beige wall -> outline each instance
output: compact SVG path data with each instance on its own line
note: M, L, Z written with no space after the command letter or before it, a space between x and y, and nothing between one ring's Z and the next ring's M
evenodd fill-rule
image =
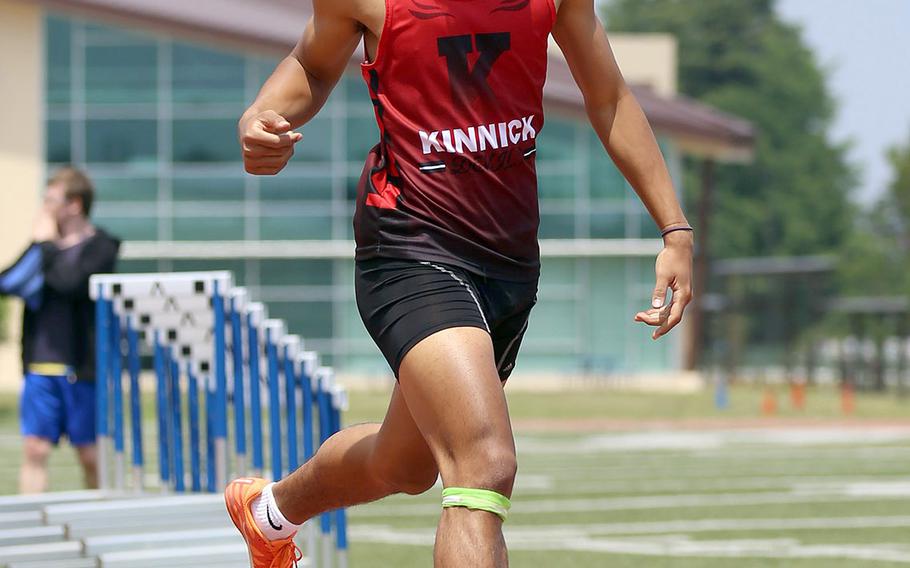
M14 260L28 242L32 222L38 203L44 176L44 82L42 10L28 1L0 0L0 112L0 171L2 182L0 189L0 266L6 266ZM8 320L11 330L11 340L0 346L0 390L17 389L21 382L18 345L20 308L16 303Z
M633 34L611 33L609 39L618 64L626 81L630 84L649 86L659 95L670 98L677 94L678 82L678 46L676 38L669 34ZM551 41L550 51L560 53L555 41Z
M627 82L633 84L650 86L657 94L669 98L677 95L678 72L677 40L670 34L610 34L610 41L618 63Z

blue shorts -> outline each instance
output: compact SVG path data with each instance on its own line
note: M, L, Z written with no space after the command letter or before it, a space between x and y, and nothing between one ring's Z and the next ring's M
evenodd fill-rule
M74 447L95 444L96 432L95 414L96 396L95 383L86 381L72 381L66 376L49 376L27 373L25 379L25 385L20 402L21 420L21 429L23 436L34 436L49 440L56 445L64 433Z

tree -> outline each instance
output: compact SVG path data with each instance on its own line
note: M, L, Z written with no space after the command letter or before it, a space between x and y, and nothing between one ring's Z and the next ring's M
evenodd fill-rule
M849 235L853 213L847 197L856 179L845 158L846 146L831 143L827 137L835 106L826 86L824 73L810 49L803 43L800 28L781 21L774 12L774 0L613 0L604 10L609 31L672 33L680 43L680 91L703 102L751 120L758 129L755 162L749 166L719 167L710 248L716 257L813 254L837 250ZM697 185L689 184L686 198L691 203L697 198Z
M905 146L893 147L887 155L894 171L893 178L884 195L870 210L859 217L856 228L843 252L839 274L840 286L845 295L910 295L910 135Z

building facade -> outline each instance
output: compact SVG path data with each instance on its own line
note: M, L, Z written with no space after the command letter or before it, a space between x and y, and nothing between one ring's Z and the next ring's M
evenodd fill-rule
M75 10L0 0L0 5L19 8L37 36L24 38L25 45L38 45L41 105L26 121L41 133L31 141L25 168L30 172L17 182L15 199L29 211L38 200L45 172L69 163L88 169L99 192L94 220L126 241L121 272L228 269L290 327L343 372L387 376L386 365L362 327L353 297L352 218L357 184L366 155L379 137L368 93L354 62L323 110L301 130L305 136L288 168L277 177L257 177L244 174L236 137L236 121L285 52L279 45L260 45L237 31L183 29L193 14L135 15L97 1ZM548 90L548 122L538 141L543 271L539 297L517 373L550 374L662 372L679 368L680 333L652 343L648 331L632 323L633 314L649 304L654 279L653 263L660 246L652 220L604 151L582 113L578 98L563 80ZM660 78L642 96L672 106L675 83L674 45L650 54L658 63L641 66L641 74ZM654 127L677 184L681 183L680 156L691 140L671 121ZM637 75L631 57L621 62L627 75ZM281 2L262 2L288 11Z

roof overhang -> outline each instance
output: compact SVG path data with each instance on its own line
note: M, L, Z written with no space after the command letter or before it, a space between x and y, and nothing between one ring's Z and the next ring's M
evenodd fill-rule
M288 52L298 39L312 13L309 3L304 0L126 0L38 0L48 7L134 26L157 29L167 33L277 55ZM673 139L679 149L687 154L725 162L748 162L753 159L755 134L753 126L747 121L681 96L661 96L646 87L633 86L632 90L653 127L657 132ZM558 54L551 54L545 96L546 105L552 110L579 114L584 112L584 101L564 59ZM352 55L351 66L359 65L363 55L359 52Z

